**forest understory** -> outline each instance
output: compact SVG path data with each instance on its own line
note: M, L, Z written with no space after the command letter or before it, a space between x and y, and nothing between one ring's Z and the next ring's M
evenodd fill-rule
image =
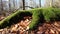
M3 28L5 29L0 29L0 34L60 34L60 21L55 21L47 23L45 22L40 24L36 26L34 30L27 30L29 26L30 21L31 23L32 17L30 16L24 16L26 17L22 17L24 18L16 24L11 25L11 27ZM1 18L1 20L2 20L2 19Z

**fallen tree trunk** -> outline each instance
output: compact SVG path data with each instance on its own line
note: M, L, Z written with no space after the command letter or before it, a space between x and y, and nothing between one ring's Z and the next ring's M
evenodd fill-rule
M33 14L31 12L27 11L18 11L14 13L7 17L1 21L0 22L0 28L4 28L10 26L15 23L16 23L20 20L21 20L23 16L21 15L26 15Z
M8 26L11 26L12 24L14 24L14 23L18 23L18 21L22 19L22 17L25 17L23 15L29 15L29 13L32 14L32 22L29 24L29 29L33 29L38 23L43 23L43 21L48 21L48 22L52 20L60 20L60 15L59 14L60 14L60 9L57 8L39 8L39 9L32 9L32 10L23 10L23 11L18 11L5 18L7 17L1 21L0 21L0 28L3 28ZM24 14L22 15L22 14Z

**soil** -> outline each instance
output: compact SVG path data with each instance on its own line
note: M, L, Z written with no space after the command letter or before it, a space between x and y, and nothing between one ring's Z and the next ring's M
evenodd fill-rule
M60 21L55 21L50 23L46 23L46 22L41 25L38 25L37 29L33 30L27 30L28 27L30 22L31 22L32 17L26 16L28 17L24 17L24 19L19 22L16 24L15 24L8 28L0 29L0 34L60 34Z
M4 19L5 17L4 16L0 16L0 21Z

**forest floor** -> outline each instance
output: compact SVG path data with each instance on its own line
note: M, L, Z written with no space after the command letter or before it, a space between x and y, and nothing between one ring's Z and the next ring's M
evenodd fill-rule
M30 23L32 18L28 16L23 18L25 18L17 23L18 23L11 26L11 27L8 28L0 29L0 34L60 34L60 21L55 21L50 23L43 23L44 24L38 25L37 29L34 30L30 30L31 31L27 30L28 25L29 26L29 23ZM2 20L2 19L1 19ZM27 31L26 30L27 30Z

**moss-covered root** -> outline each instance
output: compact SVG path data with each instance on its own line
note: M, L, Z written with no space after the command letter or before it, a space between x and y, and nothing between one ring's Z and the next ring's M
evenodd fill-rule
M41 11L42 10L36 10L38 11L34 11L32 18L32 21L29 25L29 29L34 29L34 28L39 22L41 16L42 18Z

